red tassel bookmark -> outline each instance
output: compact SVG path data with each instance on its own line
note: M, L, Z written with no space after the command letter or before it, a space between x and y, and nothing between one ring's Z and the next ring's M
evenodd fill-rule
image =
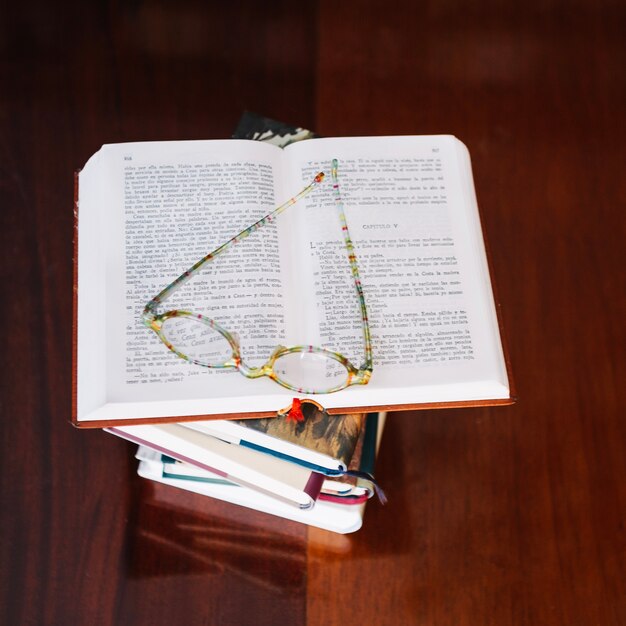
M301 406L301 402L298 398L294 398L290 409L286 416L287 423L292 421L296 423L304 421L304 417Z
M277 412L277 417L284 417L289 422L299 423L306 420L302 410L302 405L306 403L314 405L317 410L325 414L326 410L318 403L307 398L301 400L297 398L293 398L291 405Z

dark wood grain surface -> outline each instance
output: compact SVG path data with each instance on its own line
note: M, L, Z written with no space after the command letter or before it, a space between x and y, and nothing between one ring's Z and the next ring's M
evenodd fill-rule
M581 625L626 625L626 423L624 419L626 191L626 10L623 2L276 2L135 2L4 3L0 20L0 238L2 294L0 605L1 624L242 624ZM454 133L470 150L520 400L514 407L393 414L388 421L377 472L390 497L386 508L370 502L361 532L339 536L148 484L136 477L132 446L98 431L77 431L70 426L72 175L103 142L228 137L245 108L313 128L324 135Z

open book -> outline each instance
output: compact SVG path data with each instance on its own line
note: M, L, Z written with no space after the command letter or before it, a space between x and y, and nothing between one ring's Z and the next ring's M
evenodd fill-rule
M94 155L77 177L74 384L73 423L83 427L152 421L272 416L289 405L296 394L266 377L250 380L234 369L207 369L177 357L142 323L141 314L147 302L190 266L308 185L318 171L329 173L332 159L338 159L343 202L355 250L369 316L374 369L369 383L314 397L331 413L443 406L510 403L511 393L467 151L453 136L389 137L317 139L292 144L283 150L270 144L243 140L164 142L107 145ZM335 204L329 174L316 190L205 267L176 293L166 306L205 313L238 338L243 357L254 366L262 365L277 346L311 344L342 353L358 366L365 359L361 315Z

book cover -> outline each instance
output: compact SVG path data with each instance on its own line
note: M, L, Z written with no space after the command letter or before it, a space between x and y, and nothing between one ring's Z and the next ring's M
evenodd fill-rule
M284 418L267 418L244 420L237 420L237 424L245 428L257 431L278 439L296 444L340 460L347 466L350 462L366 415L362 413L353 413L331 416L327 413L318 410L312 405L303 405L302 411L304 418L301 422Z
M315 133L305 128L295 126L266 117L253 112L245 111L240 119L232 137L236 139L243 139L267 142L281 147L285 147L295 142L313 138L317 136Z
M321 492L319 498L325 501L335 502L343 504L355 504L366 501L377 492L382 502L386 501L384 494L377 486L374 479L375 461L378 448L379 431L384 427L385 413L367 413L364 426L357 441L354 453L346 474L336 477L334 484L338 486L337 492L333 493L328 489Z

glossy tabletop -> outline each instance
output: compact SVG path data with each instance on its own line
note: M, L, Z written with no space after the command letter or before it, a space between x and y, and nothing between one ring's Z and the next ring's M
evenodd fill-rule
M626 5L620 1L536 2L190 2L103 2L4 2L0 19L0 240L2 291L0 587L0 622L7 625L216 624L509 626L626 624L626 426L624 416L625 358ZM137 477L132 446L100 431L79 431L70 426L72 307L72 174L105 142L229 137L244 109L307 127L325 136L452 133L469 146L519 398L513 407L414 412L390 415L376 471L390 498L387 507L369 503L362 531L340 536L147 483Z

